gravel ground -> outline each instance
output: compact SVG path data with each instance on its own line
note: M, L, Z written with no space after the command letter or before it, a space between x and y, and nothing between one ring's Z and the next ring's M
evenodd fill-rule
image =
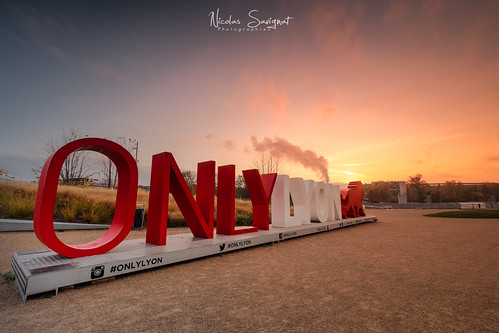
M278 244L262 246L120 277L113 280L64 290L53 298L31 297L24 305L13 282L0 282L0 332L53 331L95 332L144 331L179 332L353 332L377 331L386 332L416 331L421 332L499 332L499 219L489 220L430 218L423 215L437 210L371 210L367 214L379 216L379 221L287 241ZM9 273L12 253L45 248L32 232L2 232L0 236L0 273ZM66 231L58 234L66 243L82 243L96 238L103 231ZM146 231L132 231L129 238L144 238ZM188 229L169 229L170 233L186 233Z

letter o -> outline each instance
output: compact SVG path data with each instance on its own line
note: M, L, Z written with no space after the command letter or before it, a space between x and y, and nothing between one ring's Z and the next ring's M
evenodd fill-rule
M327 222L329 215L329 210L328 193L327 188L325 183L321 182L319 183L315 183L312 190L311 209L311 220L321 222Z
M102 254L114 248L126 238L133 224L136 203L138 179L138 172L136 162L127 150L121 146L109 140L97 138L84 138L66 144L48 158L43 167L40 177L34 213L34 231L39 240L54 251L64 256L74 258ZM60 171L66 158L72 153L81 150L86 150L98 152L110 158L116 166L118 175L118 185L114 217L110 228L100 237L94 241L84 244L69 246L60 241L55 232L53 222L53 217Z

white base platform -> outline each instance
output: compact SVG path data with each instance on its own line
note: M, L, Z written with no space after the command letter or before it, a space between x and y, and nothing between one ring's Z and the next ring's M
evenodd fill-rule
M261 231L231 236L215 235L213 239L206 239L194 237L191 233L167 236L166 246L158 246L145 243L145 239L126 240L111 251L105 254L80 258L70 258L64 257L49 249L45 250L14 253L12 261L12 271L21 296L25 303L28 296L50 291L58 292L59 288L116 276L185 261L269 243L279 242L288 239L331 230L367 222L376 222L378 218L371 216L360 217L331 222L310 224L284 228L270 227L269 231Z

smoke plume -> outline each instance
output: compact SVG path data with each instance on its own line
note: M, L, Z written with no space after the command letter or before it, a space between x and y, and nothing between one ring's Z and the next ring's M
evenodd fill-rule
M316 172L321 176L321 180L329 184L328 166L328 162L326 158L322 156L318 156L318 154L310 150L304 150L300 147L289 142L283 138L275 137L272 139L266 137L259 143L255 135L252 135L251 140L255 151L263 153L268 152L274 153L290 161L299 163L303 166Z

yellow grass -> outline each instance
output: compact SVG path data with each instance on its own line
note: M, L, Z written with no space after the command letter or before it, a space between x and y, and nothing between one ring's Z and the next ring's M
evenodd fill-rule
M235 199L235 206L236 212L240 212L243 213L248 214L252 213L252 204L250 200Z
M114 189L75 186L63 185L59 185L57 190L58 196L66 196L87 201L94 203L110 203L114 204L116 199L116 190ZM36 194L38 189L38 184L34 183L20 182L1 182L0 186L9 188L15 191L21 191L30 194ZM139 189L137 195L137 204L143 204L147 206L149 195L145 190Z
M82 214L85 221L96 222L95 210L97 205L105 205L114 207L117 191L113 189L59 185L57 190L58 198L66 198L59 208L61 217L66 221L73 221L78 213ZM23 182L1 182L0 187L11 193L21 193L25 196L25 205L31 209L31 218L34 206L34 202L39 184ZM252 212L252 206L251 201L247 200L236 199L235 204L236 214L249 216ZM170 193L169 204L169 217L175 220L182 220L184 216ZM146 215L148 211L149 192L142 189L138 189L137 196L137 203L145 208ZM17 197L11 204L19 205ZM215 199L215 212L216 210L216 197ZM10 197L15 197L11 194ZM30 216L23 216L24 218Z
M3 181L5 182L0 182L0 186L7 188L11 188L10 189L23 191L27 193L36 193L38 186L38 184L33 183L21 182L17 182Z

